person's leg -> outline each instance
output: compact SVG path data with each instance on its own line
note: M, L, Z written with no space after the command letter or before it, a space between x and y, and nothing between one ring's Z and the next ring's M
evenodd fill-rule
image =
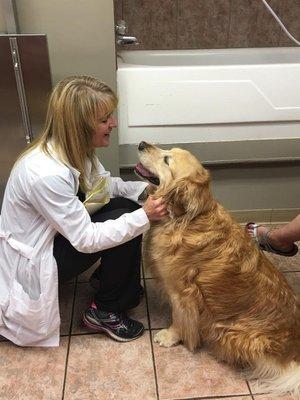
M97 262L100 258L102 252L94 253L82 253L76 250L70 243L66 238L59 234L54 238L54 244L53 253L57 263L58 270L58 274L59 282L62 283L66 282L78 276L83 272L87 270Z
M299 241L300 239L300 215L296 217L290 222L282 227L272 230L269 231L268 237L271 243L276 247L283 248L287 249L290 248L293 243Z
M140 301L141 286L140 281L141 247L141 241L142 237L139 236L121 245L101 252L101 263L97 270L92 275L91 280L92 286L97 289L95 296L95 303L101 310L106 311L121 312L137 306ZM121 214L125 212L131 212L141 207L128 199L121 198L116 200L114 205ZM103 218L101 214L94 215L93 222L100 222Z
M101 257L101 265L92 276L97 279L98 287L95 297L95 301L88 310L84 313L84 323L89 327L98 331L105 332L117 340L126 341L134 339L141 335L143 331L143 325L137 321L127 318L125 314L121 312L135 306L139 303L140 295L140 257L141 237L138 237L126 243L104 251L90 254L78 252L67 240L60 235L55 238L54 247L54 253L58 266L59 280L64 281L68 280L89 268ZM139 208L139 205L127 199L121 198L111 199L110 203L105 206L91 217L93 222L103 222L109 219L115 219L125 213L134 211Z
M114 339L120 341L129 341L138 338L143 332L144 328L142 323L129 318L123 311L136 306L140 300L140 269L141 247L141 236L134 239L119 246L101 252L101 266L93 273L92 280L93 286L97 288L93 304L84 312L83 321L86 326L91 329L100 332L104 332ZM122 214L125 212L131 212L140 207L135 203L126 199L116 199L106 208L113 207L124 207L122 208L117 208L118 211L122 210ZM96 222L102 217L99 214L94 216L93 221Z
M262 241L267 240L273 249L292 254L298 251L294 243L300 240L300 214L292 220L292 221L285 225L281 227L276 229L270 230L264 225L260 225L255 228L256 229L255 234L258 240L258 242ZM253 237L253 225L256 224L249 223L246 228Z

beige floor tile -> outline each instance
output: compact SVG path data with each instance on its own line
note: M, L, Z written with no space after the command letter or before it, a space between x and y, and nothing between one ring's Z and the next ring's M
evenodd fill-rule
M72 334L87 333L92 331L85 327L82 322L82 315L86 308L90 305L94 295L95 291L88 283L78 283L77 286L75 303L74 307L74 311L72 329ZM144 296L139 306L134 309L128 311L128 316L132 318L136 319L143 323L146 329L148 328L148 322L146 304L145 298Z
M225 397L218 398L220 397L216 398L215 396L212 400L252 400L252 397L250 396L236 396L232 397L228 397L224 398Z
M215 397L211 400L252 400L252 397L250 396L235 396L233 397L229 397L223 398L225 397L219 398L215 398Z
M72 309L74 298L75 283L64 283L66 284L61 284L59 287L59 304L61 320L60 334L65 335L69 334L71 324L72 314Z
M239 396L229 397L225 396L227 397L214 397L210 400L252 400L252 397L250 396ZM203 398L203 400L207 399L205 398Z
M170 399L188 398L206 396L217 396L249 394L249 391L246 382L237 371L226 365L218 362L204 350L200 350L193 354L182 345L169 348L161 347L154 342L154 353L158 384L159 395L161 400Z
M121 400L152 400L156 399L156 391L152 360L149 332L146 332L142 337L134 341L126 343L118 343L102 335L90 335L76 336L71 338L71 342L68 362L64 400L106 400L110 399Z
M0 342L0 400L56 400L62 398L62 394L68 343L68 338L61 338L60 346L55 348L24 348L18 347L8 342Z
M270 253L265 252L266 255L270 260L279 270L283 272L287 271L291 271L295 272L300 271L300 252L299 252L293 257L286 257ZM298 241L298 247L300 247L300 243Z
M291 287L295 290L295 291L300 297L300 272L294 272L296 273L290 272L292 273L286 273L284 274Z
M157 287L156 279L145 279L149 311L151 329L159 329L164 328L169 326L171 322L171 309L168 303L165 302L162 298Z

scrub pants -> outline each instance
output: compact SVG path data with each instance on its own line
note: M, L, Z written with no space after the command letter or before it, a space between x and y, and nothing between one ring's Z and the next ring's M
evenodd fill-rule
M88 269L101 258L101 265L96 269L91 278L94 288L96 283L97 290L95 294L94 301L99 309L108 312L122 312L137 306L140 301L141 286L140 281L141 245L142 234L139 236L125 243L115 247L94 253L83 253L76 250L65 237L58 233L54 240L54 248L53 252L57 263L59 282L65 282L75 277ZM123 198L112 198L109 203L91 216L92 222L102 222L116 219L125 213L129 213L141 207L131 200Z

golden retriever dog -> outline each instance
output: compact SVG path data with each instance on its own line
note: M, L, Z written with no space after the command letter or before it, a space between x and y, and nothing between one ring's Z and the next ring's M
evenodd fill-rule
M169 347L181 342L191 351L204 345L220 360L236 366L242 367L251 372L251 378L257 377L263 388L277 394L289 392L299 399L300 387L300 310L295 294L283 276L264 255L254 243L249 235L213 197L210 187L210 174L190 152L180 149L163 150L142 141L139 145L140 162L136 167L136 172L145 179L157 186L154 197L163 197L168 205L169 215L164 220L153 223L145 241L145 250L148 264L154 271L172 307L172 322L171 326L158 332L153 340L162 346Z

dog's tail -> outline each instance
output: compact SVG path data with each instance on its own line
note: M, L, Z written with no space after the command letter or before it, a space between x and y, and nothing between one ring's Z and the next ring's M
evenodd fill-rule
M292 395L294 399L300 400L300 363L292 361L285 366L280 366L276 363L266 359L260 361L255 369L252 373L252 378L258 378L257 382L258 388L262 391L274 394L275 395L282 395L288 393Z

